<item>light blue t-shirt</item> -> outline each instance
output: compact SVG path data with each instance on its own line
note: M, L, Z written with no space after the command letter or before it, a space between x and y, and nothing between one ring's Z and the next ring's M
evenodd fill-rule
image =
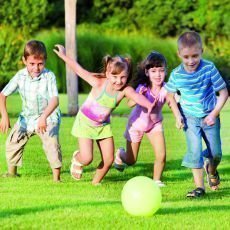
M180 99L180 104L183 112L199 118L204 117L210 113L214 109L217 100L216 96L216 92L217 92L226 87L226 84L213 63L209 61L202 59L196 71L192 73L186 72L182 64L177 67L177 68L173 70L168 81L165 86L166 90L173 93L180 91L181 96Z

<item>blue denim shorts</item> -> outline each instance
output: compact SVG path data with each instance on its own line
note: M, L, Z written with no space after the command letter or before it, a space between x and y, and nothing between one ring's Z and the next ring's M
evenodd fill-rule
M204 163L204 157L207 158L212 159L213 163L217 165L220 163L222 155L221 145L220 132L220 120L217 116L214 126L209 126L204 123L204 118L199 118L188 115L184 115L184 119L185 123L184 131L186 136L187 147L187 151L182 162L182 166L190 168L202 168ZM202 138L207 148L203 151L202 144Z

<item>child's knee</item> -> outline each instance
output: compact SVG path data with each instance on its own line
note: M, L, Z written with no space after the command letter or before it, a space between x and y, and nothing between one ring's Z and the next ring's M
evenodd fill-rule
M157 162L161 164L165 164L166 162L166 156L165 155L161 155L157 157L156 156L155 162Z

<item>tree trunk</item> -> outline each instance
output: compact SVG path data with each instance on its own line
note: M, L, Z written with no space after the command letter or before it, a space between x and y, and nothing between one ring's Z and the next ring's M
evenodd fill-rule
M66 54L70 57L75 60L77 59L76 52L76 8L77 0L65 0L65 40ZM78 78L74 72L66 65L66 82L67 86L68 104L68 114L73 116L77 114L78 110Z

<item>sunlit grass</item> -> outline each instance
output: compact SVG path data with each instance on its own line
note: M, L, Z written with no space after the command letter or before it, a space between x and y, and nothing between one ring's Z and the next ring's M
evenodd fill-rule
M19 171L22 177L14 179L0 178L0 229L7 229L225 229L229 229L230 199L230 172L229 168L230 158L230 137L229 133L230 127L229 117L230 113L229 101L221 114L222 126L221 130L223 149L223 159L220 165L219 170L222 180L220 190L213 192L207 187L207 194L205 198L196 200L188 200L185 196L188 190L193 189L193 183L190 171L180 166L182 158L186 148L183 132L175 130L174 119L166 105L164 109L164 125L167 147L167 163L163 177L164 182L168 185L162 191L163 200L161 209L152 217L147 218L130 216L123 210L120 197L123 186L130 178L141 175L152 177L152 170L154 155L146 138L143 139L137 164L121 173L112 168L104 179L101 186L92 186L91 181L100 158L99 152L96 146L93 164L84 168L84 173L81 181L75 181L70 177L69 170L72 152L77 148L77 140L69 134L75 117L62 117L62 122L60 130L60 139L63 154L62 183L52 183L52 174L38 137L33 137L26 146L23 161L23 166ZM127 120L127 116L116 116L128 112L124 101L117 110L112 119L112 126L114 134L116 148L125 144L123 134ZM15 116L20 110L20 98L16 95L9 98L8 109L12 119L12 125L16 120ZM4 173L6 169L4 146L7 135L0 135L0 173ZM66 95L60 95L60 106L63 112L67 112ZM86 95L80 95L79 100L81 104Z

